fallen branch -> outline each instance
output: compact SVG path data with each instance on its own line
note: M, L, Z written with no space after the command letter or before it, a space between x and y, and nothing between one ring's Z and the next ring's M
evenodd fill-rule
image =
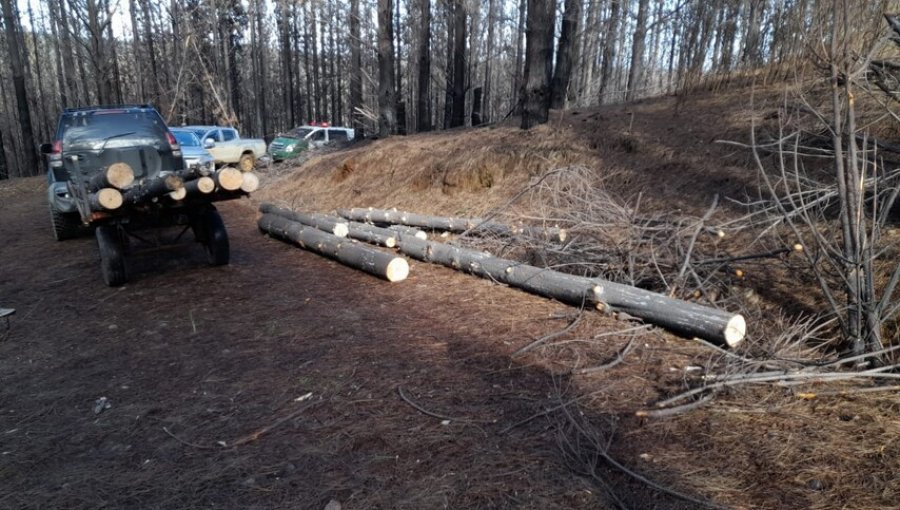
M424 408L410 399L403 391L402 387L398 386L397 391L402 400L421 413L431 417L443 420L460 421L468 421L430 411Z

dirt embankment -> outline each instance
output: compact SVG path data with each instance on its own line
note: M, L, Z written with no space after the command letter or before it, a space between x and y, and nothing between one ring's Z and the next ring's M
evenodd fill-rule
M232 265L222 268L205 267L198 247L131 259L134 280L119 291L101 285L93 239L52 242L40 179L0 183L0 306L17 308L10 331L0 337L0 508L323 508L333 498L349 508L614 508L616 499L626 508L689 509L699 505L652 489L608 463L605 455L675 491L734 508L893 508L900 492L898 401L880 393L807 399L788 388L765 387L722 394L709 406L668 419L641 419L634 413L684 388L686 377L719 354L686 340L597 313L587 313L563 335L554 336L577 318L578 310L437 267L414 263L410 279L395 286L259 235L250 203L230 203L221 207L231 235ZM618 194L692 213L706 208L713 193L740 193L756 185L745 156L712 142L744 132L746 113L733 99L710 97L681 103L671 98L620 108L573 112L527 134L507 126L377 141L312 160L301 169L275 168L255 200L276 200L318 210L350 206L391 206L444 214L479 214L509 201L532 176L562 165L586 165L616 177L609 181ZM518 358L510 354L541 337L546 345ZM94 414L97 398L106 397L113 407Z

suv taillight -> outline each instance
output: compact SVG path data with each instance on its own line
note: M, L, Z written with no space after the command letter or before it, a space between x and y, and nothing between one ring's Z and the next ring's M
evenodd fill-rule
M180 149L178 142L174 135L170 131L166 131L166 137L168 142L172 150L172 155L178 157L182 155Z
M62 144L61 140L55 140L52 146L52 152L48 156L48 161L51 168L59 168L63 166L62 155Z

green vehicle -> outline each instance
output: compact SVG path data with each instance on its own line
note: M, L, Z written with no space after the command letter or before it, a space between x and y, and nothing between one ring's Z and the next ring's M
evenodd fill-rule
M281 161L298 157L308 149L320 147L327 144L352 141L355 136L355 130L348 128L330 126L326 123L320 123L300 126L278 136L269 144L268 153L274 161Z

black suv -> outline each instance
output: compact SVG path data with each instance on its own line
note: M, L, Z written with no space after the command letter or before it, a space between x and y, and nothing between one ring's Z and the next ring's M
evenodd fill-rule
M99 245L104 279L109 286L121 285L126 279L124 255L132 238L141 238L133 233L140 229L180 225L192 228L198 241L204 244L211 263L218 265L227 264L229 257L228 239L223 222L211 202L247 195L239 192L222 194L206 168L185 168L180 146L156 109L149 105L122 105L65 109L60 116L54 142L40 147L46 158L49 185L48 198L54 235L57 241L75 237L93 228Z

